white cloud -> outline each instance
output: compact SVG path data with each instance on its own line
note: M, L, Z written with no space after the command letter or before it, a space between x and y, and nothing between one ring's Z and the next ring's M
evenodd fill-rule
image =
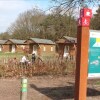
M51 4L47 2L51 1L49 0L0 0L0 32L5 32L6 30L10 25L12 23L15 21L19 14L27 10L32 8L33 7L39 6L37 7L41 8L45 10L46 9L47 11L47 7ZM93 7L92 5L93 9L92 7L93 13L94 15L95 11L99 8L97 7ZM78 15L79 15L79 10L77 13L75 10L75 14ZM52 11L48 11L46 12L47 14L51 12Z
M21 13L33 7L33 5L31 3L24 0L0 0L0 32L2 32L6 31L6 30L12 22L14 22L19 14L20 13Z
M95 6L92 10L93 14L96 14L96 10L98 9L98 5L96 8Z
M40 9L44 9L43 10L47 8L49 3L49 0L0 0L0 32L5 32L10 25L12 23L16 20L19 14L24 12L28 10L34 8L32 7L37 7L37 5Z
M10 10L13 11L19 9L23 9L21 8L25 9L23 8L28 8L28 6L30 6L28 2L26 2L23 0L0 0L0 10L6 11Z

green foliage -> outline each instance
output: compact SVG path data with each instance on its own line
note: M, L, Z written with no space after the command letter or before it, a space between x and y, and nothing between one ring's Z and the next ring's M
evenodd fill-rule
M91 21L91 28L95 30L100 30L100 5L99 7L96 11L96 15L95 13Z
M94 84L96 85L100 85L100 81L98 81Z
M38 37L51 39L52 40L56 40L63 37L65 35L71 36L75 36L76 34L76 29L77 31L76 24L76 20L74 19L75 18L70 16L58 14L55 15L51 14L50 16L49 14L41 25L42 29L41 27L41 32L42 33L38 34Z
M20 59L24 54L25 53L12 53L8 52L4 53L0 52L0 61L2 59L11 58L12 58L12 59L16 57L16 58Z

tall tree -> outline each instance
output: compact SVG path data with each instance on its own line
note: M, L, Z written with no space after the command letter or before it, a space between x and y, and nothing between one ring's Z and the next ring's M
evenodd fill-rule
M55 39L61 38L65 35L71 36L75 36L76 34L76 21L73 16L69 15L71 16L65 15L67 14L63 15L58 13L58 11L53 11L52 14L48 15L44 21L41 25L42 29L41 27L41 34L42 35L38 34L39 37L52 39L53 40L57 40Z
M11 25L8 29L7 31L10 33L12 33L12 38L14 38L17 37L15 38L26 39L34 36L36 32L37 33L40 32L39 27L40 27L40 23L42 23L42 22L45 17L45 16L44 12L38 9L37 9L33 8L35 9L29 10L27 11L19 15L19 16L16 21L12 24Z

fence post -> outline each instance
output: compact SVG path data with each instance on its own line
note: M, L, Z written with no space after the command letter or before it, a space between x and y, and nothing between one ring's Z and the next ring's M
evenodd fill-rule
M21 89L20 100L27 100L27 78L23 77L21 79Z

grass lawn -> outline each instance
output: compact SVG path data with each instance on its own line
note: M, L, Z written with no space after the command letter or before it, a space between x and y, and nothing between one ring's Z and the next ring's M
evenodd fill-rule
M17 59L22 57L22 56L26 54L22 53L12 53L8 52L4 53L0 52L0 59L1 59L14 58L16 57Z

